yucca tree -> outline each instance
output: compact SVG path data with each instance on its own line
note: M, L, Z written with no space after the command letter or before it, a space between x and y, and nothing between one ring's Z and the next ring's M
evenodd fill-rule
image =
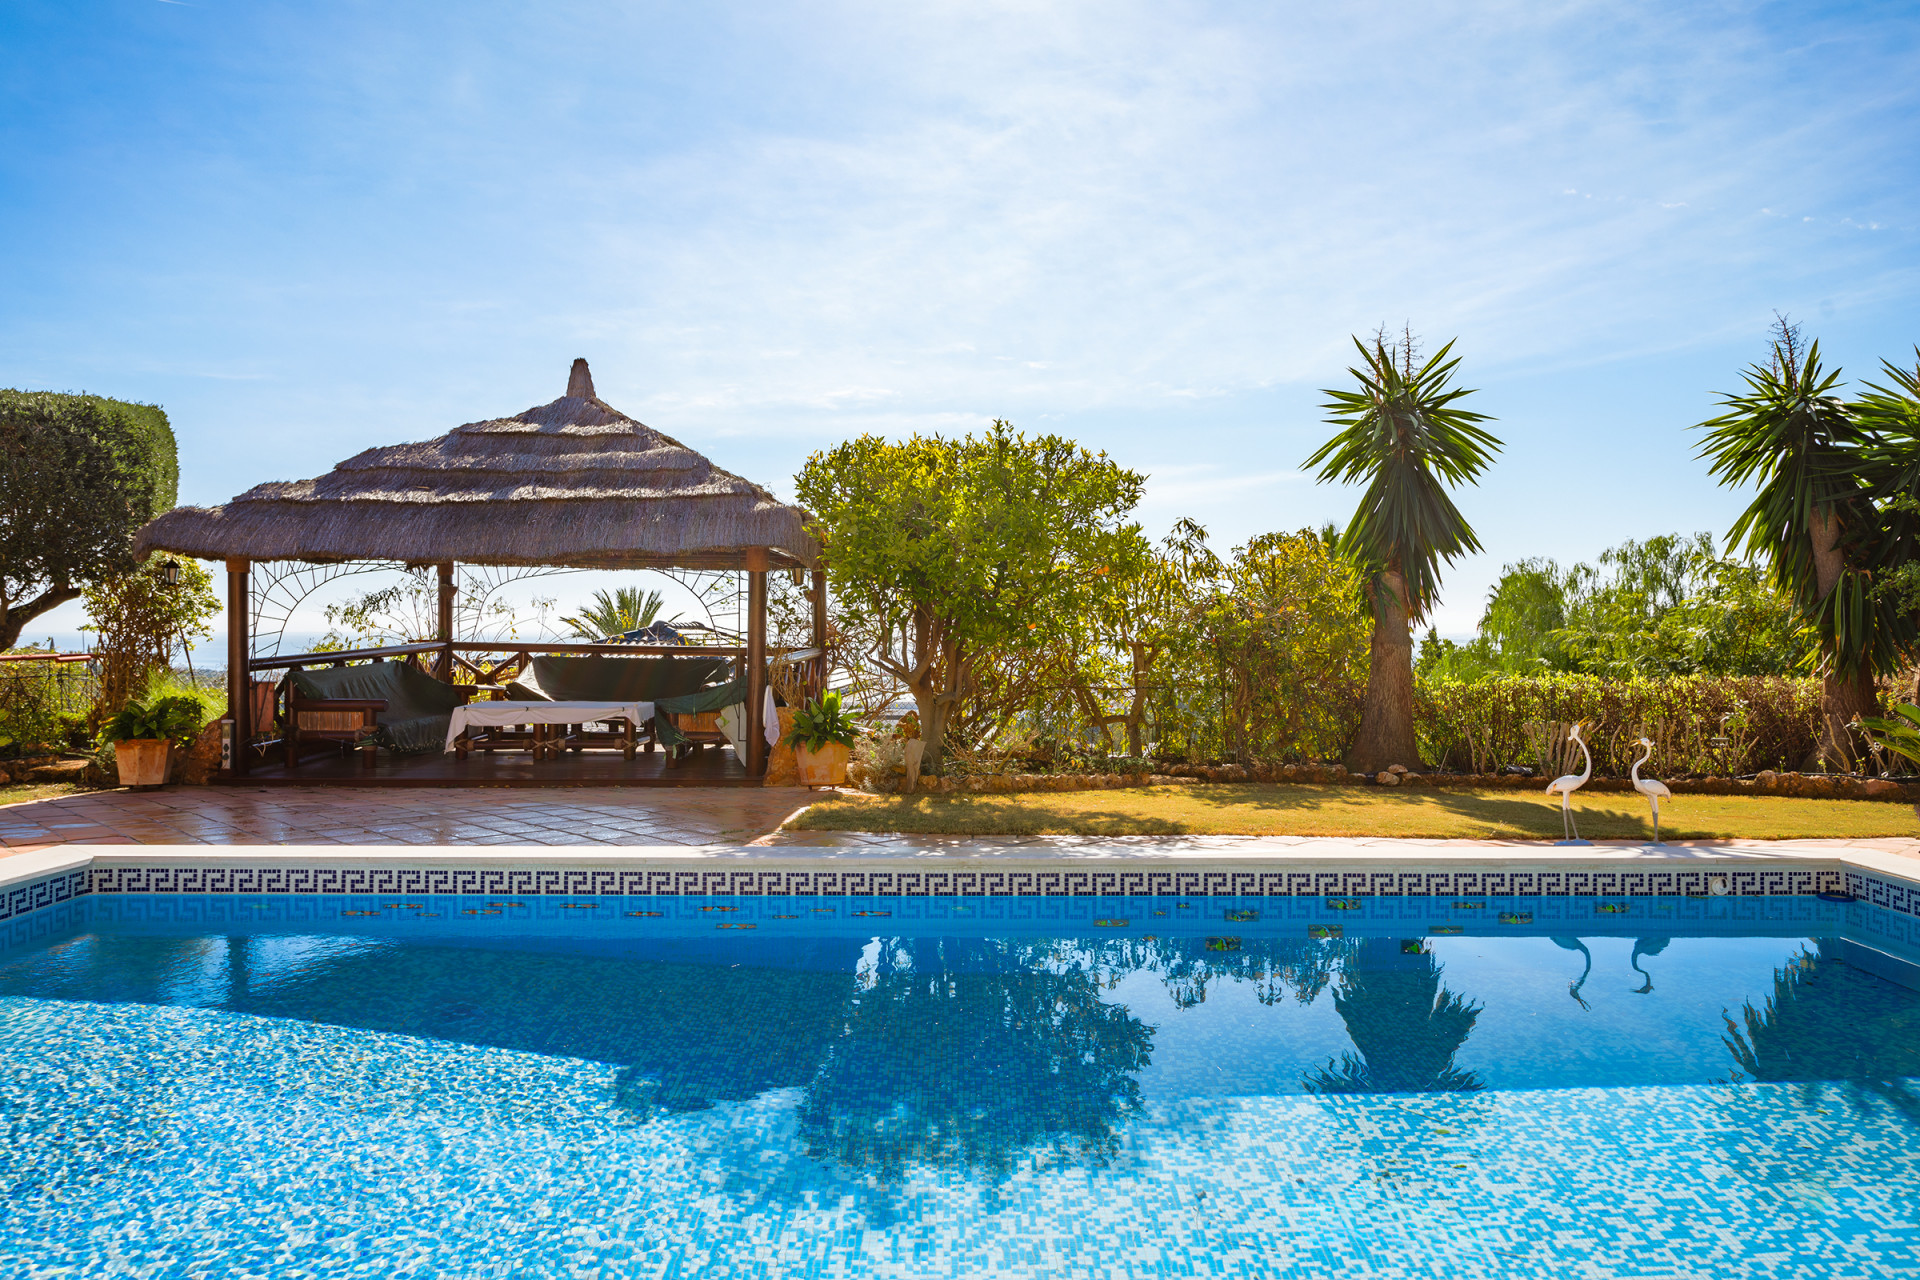
M660 591L644 592L638 587L619 587L614 592L596 591L590 604L581 608L579 614L560 619L574 635L592 643L647 626L657 618L664 606L664 597Z
M1396 344L1380 333L1370 344L1354 339L1364 364L1351 370L1357 390L1325 390L1329 422L1340 430L1303 465L1318 468L1320 482L1368 482L1359 506L1340 536L1339 549L1366 570L1373 624L1367 692L1360 727L1346 761L1348 768L1371 774L1397 764L1419 767L1413 720L1412 625L1426 615L1437 598L1440 565L1481 547L1474 533L1447 493L1449 487L1476 480L1499 450L1501 442L1478 425L1490 418L1455 405L1472 390L1449 386L1459 361L1450 357L1452 341L1416 367L1413 337L1409 332Z
M1900 517L1877 506L1875 489L1899 483L1900 473L1912 471L1912 460L1890 451L1860 411L1837 394L1841 372L1822 370L1818 341L1803 349L1797 327L1780 318L1767 362L1744 371L1745 390L1722 398L1725 413L1700 425L1707 434L1700 456L1711 461L1711 474L1726 484L1755 484L1756 493L1729 532L1729 545L1763 561L1776 585L1818 633L1824 728L1817 755L1830 765L1851 766L1858 751L1849 726L1857 717L1878 715L1875 675L1901 667L1912 626L1894 600L1875 586L1888 558L1905 556L1889 520Z

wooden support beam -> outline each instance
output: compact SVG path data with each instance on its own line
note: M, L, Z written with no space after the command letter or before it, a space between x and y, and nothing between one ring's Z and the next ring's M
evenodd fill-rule
M436 676L444 682L451 682L453 671L453 620L456 589L453 561L438 563L438 621L437 638L443 646L436 663Z
M813 647L824 651L827 646L828 621L826 575L823 570L814 570L811 575L810 594ZM813 696L817 698L824 694L828 675L828 663L824 655L813 660L816 674L813 680Z
M746 557L749 581L749 612L747 630L748 691L745 716L746 752L745 768L749 776L764 776L768 755L764 726L764 704L767 675L767 577L769 558L765 548L748 549Z
M228 604L227 612L229 716L232 722L232 772L234 777L245 777L249 772L252 735L250 653L250 564L247 558L227 559Z

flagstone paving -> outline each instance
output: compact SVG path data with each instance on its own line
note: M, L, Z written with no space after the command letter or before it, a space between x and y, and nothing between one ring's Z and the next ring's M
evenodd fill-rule
M0 807L0 846L9 852L67 844L240 845L411 845L504 846L744 844L770 832L807 800L799 790L730 788L372 789L181 787L149 792L106 791L82 793Z

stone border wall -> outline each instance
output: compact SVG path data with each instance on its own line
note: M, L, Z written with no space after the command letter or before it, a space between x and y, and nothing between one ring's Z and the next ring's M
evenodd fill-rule
M1080 791L1209 783L1264 783L1526 791L1544 791L1544 779L1512 775L1479 775L1391 771L1374 776L1349 773L1337 765L1178 766L1165 773L1101 774L1007 774L976 776L921 777L917 794L1004 794ZM1708 778L1666 780L1674 794L1742 795L1747 794L1920 803L1920 785L1836 775L1767 772L1752 779ZM1592 792L1633 794L1630 779L1595 778L1581 789ZM901 794L896 787L880 794Z

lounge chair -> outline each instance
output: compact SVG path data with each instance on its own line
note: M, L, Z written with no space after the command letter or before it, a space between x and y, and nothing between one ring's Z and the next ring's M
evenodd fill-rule
M297 764L304 743L325 742L361 749L364 763L371 763L376 746L383 746L400 755L442 750L453 708L466 703L472 691L445 684L405 662L379 661L357 665L289 671L289 715L284 738L288 768Z

